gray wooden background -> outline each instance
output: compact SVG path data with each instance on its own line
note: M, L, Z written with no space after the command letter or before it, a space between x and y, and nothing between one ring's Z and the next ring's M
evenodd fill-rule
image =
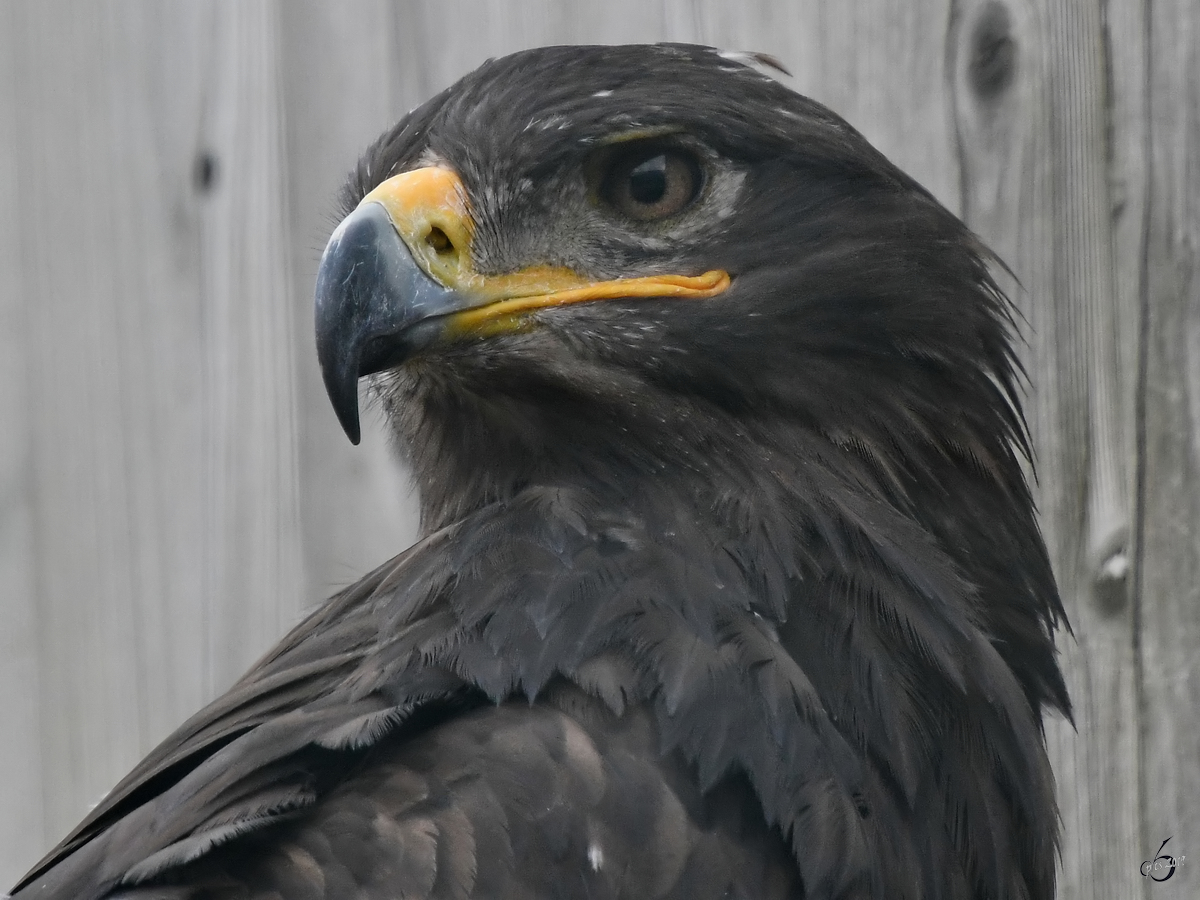
M321 390L310 337L310 289L340 180L368 141L413 105L490 56L544 43L682 40L774 53L792 69L794 87L834 107L959 214L1005 258L1021 281L1044 525L1076 633L1061 643L1079 724L1048 723L1065 825L1063 897L1200 897L1200 291L1200 9L1194 0L436 0L110 2L6 0L0 4L0 885L12 883L157 741L233 679L314 603L406 546L414 534L413 493L374 420L357 450L343 439ZM1170 883L1151 885L1137 869L1165 837L1186 862Z

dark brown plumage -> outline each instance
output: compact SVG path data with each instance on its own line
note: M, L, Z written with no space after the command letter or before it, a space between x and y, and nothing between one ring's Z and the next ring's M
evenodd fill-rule
M722 897L1051 898L1059 827L1040 723L1044 709L1070 710L1051 637L1063 613L1019 461L1026 450L1007 304L987 272L987 253L963 225L835 115L734 59L702 47L545 48L490 62L410 114L368 150L347 190L347 219L330 242L318 290L318 346L334 405L356 439L355 380L369 372L422 488L423 540L327 603L234 686L161 745L20 885L15 897Z

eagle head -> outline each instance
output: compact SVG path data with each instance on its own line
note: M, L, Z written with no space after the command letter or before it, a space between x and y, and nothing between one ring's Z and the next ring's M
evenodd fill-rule
M344 194L348 212L326 249L317 286L317 344L327 389L351 441L359 440L356 380L377 373L375 388L422 483L427 528L528 481L574 468L621 479L719 464L740 468L736 456L794 455L792 443L819 440L854 458L900 502L915 480L938 479L947 467L979 470L1015 497L1027 496L1016 456L1024 449L1007 304L989 274L987 252L964 225L836 115L731 55L699 46L545 48L491 61L405 117L366 152Z

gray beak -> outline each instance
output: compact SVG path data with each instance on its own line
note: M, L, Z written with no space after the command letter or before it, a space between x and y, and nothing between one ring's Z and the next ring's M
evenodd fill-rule
M438 318L469 306L462 296L432 280L415 262L382 204L365 202L341 222L331 236L320 262L315 291L315 325L317 352L326 390L341 424L352 443L359 444L360 436L357 384L360 377L396 367L437 339L443 328Z

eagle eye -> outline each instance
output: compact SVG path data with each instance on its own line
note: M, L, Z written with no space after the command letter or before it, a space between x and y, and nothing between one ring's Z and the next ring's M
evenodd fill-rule
M599 187L600 199L623 216L638 222L650 222L660 220L681 212L697 198L703 185L704 177L700 162L693 154L679 148L643 144L619 149L606 161Z

